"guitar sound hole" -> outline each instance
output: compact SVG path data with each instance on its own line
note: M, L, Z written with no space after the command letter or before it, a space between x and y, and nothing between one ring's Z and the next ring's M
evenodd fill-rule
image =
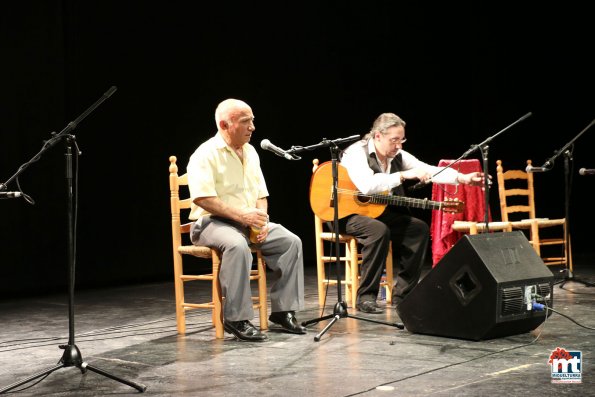
M361 203L364 204L366 204L370 202L371 198L372 197L368 196L362 194L358 194L356 197L356 200Z

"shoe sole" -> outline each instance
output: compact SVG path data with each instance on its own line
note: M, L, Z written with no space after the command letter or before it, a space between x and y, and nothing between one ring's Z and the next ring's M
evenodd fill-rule
M372 311L365 310L359 309L361 308L355 308L359 311L363 313L372 314L381 314L385 312L381 309Z
M302 335L307 333L307 330L302 331L292 330L285 327L278 323L277 323L269 318L269 321L275 325L275 328L271 328L270 330L280 331L284 331L288 333L297 334L298 334Z
M276 323L275 322L275 327L269 328L269 331L282 331L286 333L297 334L302 335L307 333L307 331L301 332L303 331L296 331L288 329Z
M228 333L233 335L237 340L244 342L264 342L269 341L268 336L264 335L264 339L254 339L244 338L240 336L239 336L233 331L231 329L224 325L224 331Z

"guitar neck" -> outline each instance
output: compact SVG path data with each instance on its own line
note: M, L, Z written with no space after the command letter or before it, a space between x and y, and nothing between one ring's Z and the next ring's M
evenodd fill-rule
M393 196L385 194L372 194L370 202L376 204L386 204L402 206L416 208L436 210L442 210L443 203L442 202L425 199L412 198L400 196Z

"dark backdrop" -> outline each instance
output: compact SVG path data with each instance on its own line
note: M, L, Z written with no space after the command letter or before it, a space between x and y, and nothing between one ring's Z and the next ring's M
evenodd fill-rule
M395 112L407 120L407 149L429 163L458 156L531 111L532 116L497 137L489 146L489 170L495 178L495 161L502 158L507 166L522 166L529 157L539 166L591 122L594 117L592 39L588 10L566 2L549 7L540 2L456 2L440 3L388 1L244 2L151 2L119 1L86 2L70 1L4 3L1 14L3 88L0 94L0 182L5 182L28 160L34 157L53 131L60 132L114 85L119 89L72 131L81 150L78 179L77 288L172 278L167 157L176 154L183 169L197 145L215 133L214 108L228 96L246 100L254 109L257 128L252 143L258 148L269 187L271 218L295 231L303 238L306 266L314 266L313 222L307 198L312 158L330 159L327 148L303 154L301 161L288 161L260 149L259 142L266 137L280 147L307 146L331 139L366 133L378 113ZM63 289L66 284L68 238L65 145L61 143L43 152L18 178L21 189L35 200L34 206L21 199L0 200L1 294L9 296ZM580 136L574 147L571 223L575 256L594 252L588 231L593 218L587 192L595 177L578 176L579 167L595 168L592 152L594 129ZM560 156L551 172L536 175L538 216L564 216L564 161ZM491 210L499 217L496 188L491 190ZM419 197L430 197L430 186L412 193ZM11 181L8 190L18 190L17 180ZM418 214L429 221L430 211Z

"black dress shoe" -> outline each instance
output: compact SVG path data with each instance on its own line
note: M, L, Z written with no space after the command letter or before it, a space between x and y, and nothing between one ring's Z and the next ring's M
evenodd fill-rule
M379 314L383 313L383 310L378 307L375 301L364 301L357 304L356 308L360 311L367 313L375 314Z
M258 342L263 342L268 340L268 336L257 329L254 326L251 322L247 320L241 321L224 321L224 330L229 333L233 334L236 338L243 341Z
M268 320L278 325L284 330L291 333L298 334L306 334L307 332L306 327L299 325L297 320L293 311L283 311L279 312L272 312Z

